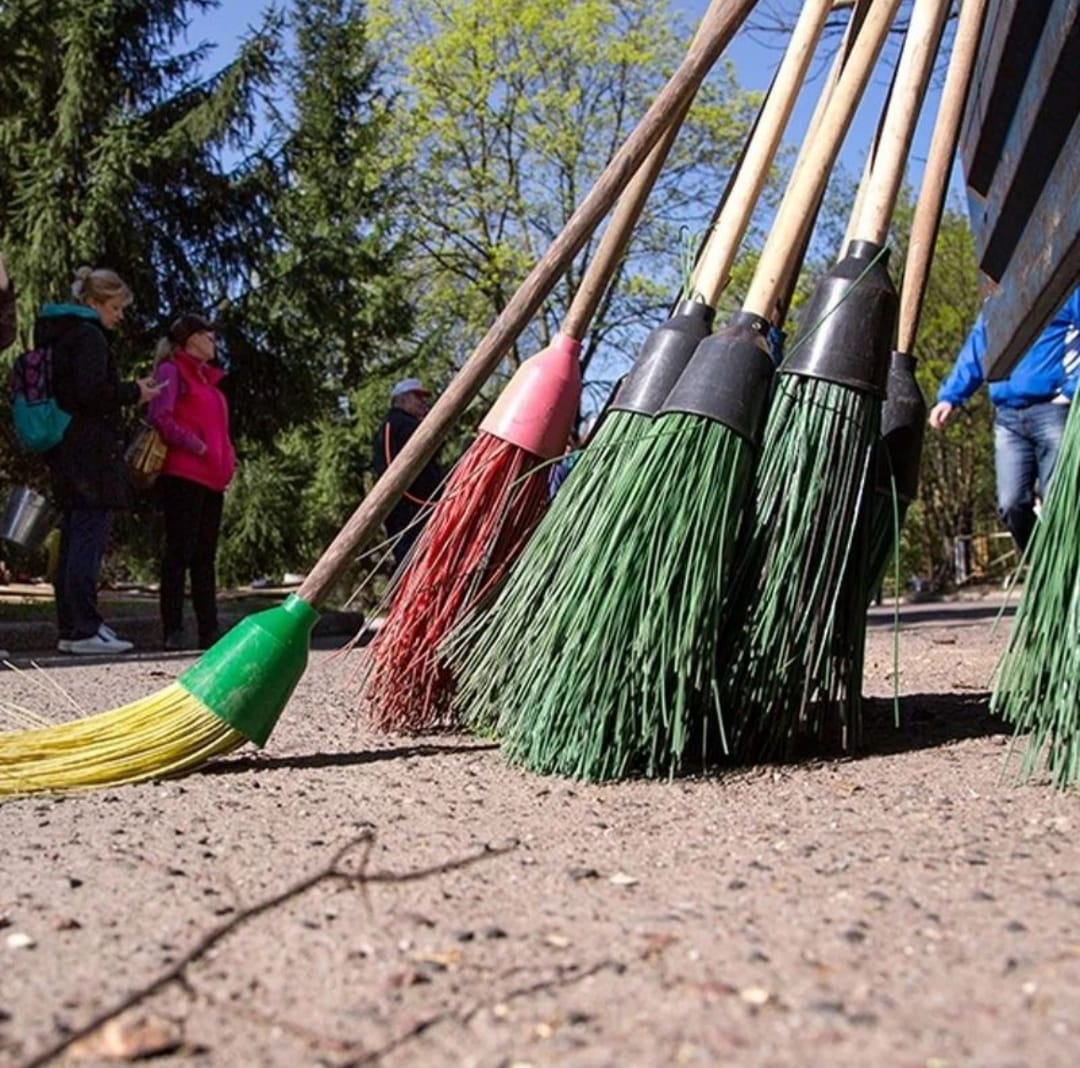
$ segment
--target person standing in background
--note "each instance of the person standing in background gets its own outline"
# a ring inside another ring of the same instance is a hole
[[[98,604],[98,577],[108,537],[111,511],[129,508],[133,497],[124,459],[124,432],[121,415],[123,406],[148,403],[161,389],[150,377],[121,382],[106,335],[120,324],[133,297],[129,288],[113,270],[84,266],[77,269],[71,292],[75,303],[44,304],[34,328],[34,347],[51,347],[56,403],[72,417],[60,443],[44,454],[50,469],[54,501],[61,510],[61,538],[55,590],[60,652],[78,654],[115,654],[130,651],[132,643],[119,638],[103,619]]]
[[[236,468],[235,450],[230,437],[228,401],[219,387],[225,371],[212,364],[216,354],[216,324],[197,314],[182,314],[172,325],[157,347],[156,375],[163,388],[150,405],[149,418],[167,445],[166,459],[156,485],[164,516],[165,544],[161,560],[159,604],[166,650],[185,649],[183,614],[185,578],[190,572],[192,601],[198,628],[198,648],[206,649],[220,637],[216,595],[216,555],[226,489]]]
[[[376,432],[373,442],[373,469],[380,477],[412,436],[429,410],[428,399],[429,393],[418,378],[405,378],[391,387],[391,408]],[[435,503],[444,475],[434,456],[422,469],[408,489],[384,521],[387,534],[394,541],[393,553],[396,564],[402,564],[422,530],[431,506]]]
[[[998,513],[1021,553],[1026,549],[1036,524],[1035,497],[1045,498],[1061,444],[1080,365],[1080,288],[1074,291],[1005,380],[991,382],[988,389],[995,413],[994,440]],[[987,346],[985,323],[980,313],[949,374],[940,385],[937,403],[928,415],[932,428],[943,430],[955,408],[969,399],[985,381],[984,357]]]

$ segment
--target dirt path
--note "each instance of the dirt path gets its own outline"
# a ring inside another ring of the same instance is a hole
[[[266,751],[245,751],[182,780],[58,799],[38,798],[0,804],[0,1065],[20,1065],[165,974],[220,926],[326,868],[349,841],[364,838],[340,863],[368,880],[325,879],[238,925],[126,1019],[145,1019],[181,1044],[152,1063],[223,1068],[344,1064],[517,1066],[864,1065],[1065,1068],[1076,1063],[1080,1019],[1080,799],[1001,777],[1007,739],[983,703],[1005,628],[992,632],[992,611],[911,609],[902,642],[902,726],[893,728],[891,634],[875,625],[868,649],[869,740],[861,758],[779,767],[719,778],[593,786],[533,776],[505,765],[497,750],[466,736],[413,740],[374,735],[358,723],[347,663],[319,651]],[[69,666],[52,673],[86,709],[100,710],[159,689],[187,660]],[[28,682],[0,675],[5,699],[17,700]],[[130,1055],[141,1034],[129,1027],[116,1040]],[[106,1063],[84,1047],[81,1064]]]

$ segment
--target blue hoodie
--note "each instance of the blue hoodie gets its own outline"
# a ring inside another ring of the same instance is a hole
[[[1072,294],[1007,378],[989,385],[990,398],[995,407],[1016,409],[1053,400],[1060,396],[1071,400],[1076,389],[1080,358],[1080,287]],[[957,406],[962,404],[974,394],[985,379],[983,361],[987,346],[984,320],[980,314],[951,371],[939,387],[938,400]]]

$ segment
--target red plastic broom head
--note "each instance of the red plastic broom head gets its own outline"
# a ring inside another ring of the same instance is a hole
[[[579,362],[581,342],[558,332],[549,347],[524,362],[481,424],[481,430],[546,460],[562,456],[576,418],[581,395],[581,378]]]

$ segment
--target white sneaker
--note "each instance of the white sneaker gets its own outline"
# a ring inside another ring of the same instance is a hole
[[[107,624],[103,622],[99,627],[97,634],[108,641],[124,641],[118,638],[116,632]],[[58,652],[68,654],[72,652],[72,639],[59,639],[56,647]]]
[[[117,638],[107,638],[100,632],[90,637],[70,642],[69,652],[78,655],[119,654],[128,652],[134,648],[134,643]]]

